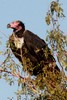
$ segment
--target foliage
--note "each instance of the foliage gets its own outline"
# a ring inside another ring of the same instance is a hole
[[[57,90],[53,92],[55,92],[55,95],[54,96],[52,95],[53,100],[62,100],[60,99],[65,100],[66,100],[67,96],[66,95],[66,90],[67,92],[65,83],[67,83],[67,78],[64,77],[66,77],[64,71],[65,68],[66,70],[67,66],[67,36],[64,35],[64,33],[60,28],[59,20],[62,18],[66,17],[65,16],[63,13],[63,8],[62,10],[61,3],[60,5],[58,0],[56,1],[52,1],[50,5],[50,7],[47,14],[46,18],[45,18],[47,25],[51,25],[51,30],[46,32],[48,32],[48,35],[46,39],[50,45],[52,49],[53,54],[55,55],[59,64],[59,66],[61,69],[61,85],[60,83],[58,87],[58,83],[57,86],[55,85]],[[59,87],[62,85],[64,91],[61,90],[63,89]],[[64,88],[65,86],[65,90]]]
[[[48,44],[50,44],[52,51],[53,54],[57,56],[56,57],[58,61],[59,65],[61,69],[61,72],[59,72],[56,70],[51,72],[47,65],[45,66],[47,67],[43,67],[42,73],[38,74],[37,76],[33,76],[29,75],[26,69],[26,66],[23,72],[23,66],[19,63],[20,64],[16,64],[15,59],[14,61],[15,58],[10,49],[8,43],[7,50],[3,53],[1,54],[6,57],[5,58],[5,59],[0,66],[0,78],[1,78],[5,77],[4,78],[9,84],[10,85],[14,85],[15,81],[18,87],[18,89],[15,94],[17,95],[17,100],[22,100],[23,96],[26,100],[67,100],[67,78],[64,72],[64,69],[67,69],[67,50],[66,52],[67,46],[67,37],[63,35],[65,34],[64,33],[61,29],[60,31],[59,19],[65,17],[63,13],[63,10],[60,4],[59,5],[59,1],[53,1],[50,3],[50,7],[47,14],[46,18],[45,18],[47,25],[51,25],[52,30],[48,31],[47,30],[48,34],[48,35],[46,39],[48,42]],[[13,96],[11,99],[9,98],[7,99],[12,100],[13,100]]]
[[[51,3],[50,8],[47,14],[46,18],[46,22],[48,25],[52,25],[54,27],[49,31],[48,32],[47,40],[50,45],[51,45],[53,52],[55,52],[58,60],[60,64],[60,65],[62,68],[63,70],[63,66],[65,68],[67,68],[67,50],[66,52],[67,46],[67,36],[64,36],[64,32],[60,29],[59,20],[60,18],[64,18],[65,17],[63,13],[63,9],[62,9],[60,4],[59,3],[59,2],[54,1],[52,2]],[[48,16],[49,17],[49,21],[48,18]],[[49,16],[50,15],[50,18]]]

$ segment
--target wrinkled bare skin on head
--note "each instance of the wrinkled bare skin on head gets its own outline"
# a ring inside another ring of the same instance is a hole
[[[7,25],[7,28],[11,28],[15,30],[14,31],[16,30],[17,31],[23,28],[20,26],[20,22],[19,21],[15,21],[13,22],[12,22]]]

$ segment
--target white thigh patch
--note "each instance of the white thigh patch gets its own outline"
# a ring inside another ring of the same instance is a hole
[[[18,49],[22,48],[22,47],[24,43],[24,37],[20,38],[15,37],[14,42],[16,48]]]

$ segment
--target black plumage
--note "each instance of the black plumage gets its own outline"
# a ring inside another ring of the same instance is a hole
[[[56,71],[55,70],[59,71],[59,69],[56,64],[56,62],[52,54],[51,55],[51,51],[48,47],[44,40],[43,40],[39,37],[30,31],[29,30],[25,30],[25,27],[22,25],[25,25],[20,21],[15,21],[14,23],[16,23],[16,26],[13,24],[13,22],[9,24],[8,23],[8,27],[13,29],[13,32],[9,39],[10,47],[15,56],[17,57],[22,64],[24,69],[25,70],[26,70],[31,74],[37,75],[38,74],[43,72],[43,68],[46,66],[48,66],[46,67],[52,71]],[[17,26],[20,26],[18,29]],[[19,23],[21,22],[21,24]]]

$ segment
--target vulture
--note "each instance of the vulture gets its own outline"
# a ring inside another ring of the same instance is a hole
[[[53,56],[50,49],[49,48],[45,41],[38,36],[32,32],[28,30],[25,29],[25,27],[24,23],[18,20],[13,22],[12,22],[8,24],[7,23],[7,28],[9,28],[13,29],[13,32],[11,36],[10,35],[8,42],[9,40],[9,44],[12,51],[16,58],[20,61],[23,66],[23,68],[26,72],[27,71],[32,75],[38,75],[38,74],[43,72],[45,66],[46,67],[47,67],[48,70],[55,71],[55,70],[60,71],[57,65],[56,64],[55,58]]]

